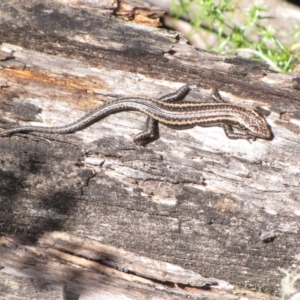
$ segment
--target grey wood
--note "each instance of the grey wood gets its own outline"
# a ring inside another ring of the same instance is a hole
[[[221,128],[200,128],[178,131],[160,126],[160,139],[144,147],[135,146],[133,136],[142,129],[146,118],[139,113],[125,112],[110,116],[86,129],[70,135],[23,134],[0,139],[1,154],[0,229],[2,235],[13,234],[38,236],[48,231],[59,230],[82,235],[151,258],[176,264],[205,276],[221,279],[241,287],[278,295],[282,276],[277,267],[288,267],[299,264],[299,231],[300,227],[299,182],[299,79],[294,75],[275,74],[261,63],[196,50],[178,33],[131,23],[86,7],[77,8],[48,1],[34,0],[23,5],[16,1],[0,4],[2,17],[0,25],[1,47],[0,92],[1,128],[6,129],[22,124],[52,125],[65,124],[79,118],[86,112],[116,97],[135,95],[159,97],[187,83],[193,88],[186,100],[209,101],[211,88],[218,87],[223,98],[229,102],[251,108],[261,105],[275,136],[273,141],[260,140],[250,143],[244,140],[228,140]]]

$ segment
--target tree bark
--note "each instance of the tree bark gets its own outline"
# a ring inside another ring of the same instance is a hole
[[[298,265],[300,215],[299,192],[299,95],[300,79],[295,75],[275,74],[263,63],[196,50],[178,33],[134,23],[117,18],[116,7],[99,8],[35,0],[35,1],[0,3],[1,19],[0,27],[1,45],[0,65],[1,129],[31,124],[49,126],[67,124],[79,118],[90,110],[118,97],[134,95],[157,98],[175,90],[184,84],[189,84],[193,89],[185,99],[192,101],[210,101],[211,87],[218,87],[224,99],[231,103],[250,108],[260,107],[272,129],[275,137],[272,141],[260,140],[250,143],[245,140],[229,140],[220,127],[196,128],[178,131],[160,125],[160,139],[143,147],[134,144],[132,137],[144,128],[145,116],[135,112],[124,112],[112,115],[83,130],[67,135],[33,134],[18,134],[0,139],[1,153],[0,227],[2,235],[28,235],[37,238],[47,232],[58,230],[79,235],[153,259],[174,264],[207,277],[227,281],[240,287],[277,295],[282,274],[278,269]],[[0,253],[0,267],[6,261]]]

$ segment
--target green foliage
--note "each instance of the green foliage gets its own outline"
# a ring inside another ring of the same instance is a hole
[[[212,32],[216,34],[217,38],[216,47],[211,47],[207,46],[206,50],[219,52],[227,55],[233,54],[237,51],[250,53],[253,59],[261,60],[269,64],[275,70],[281,72],[288,72],[293,69],[293,65],[300,62],[299,56],[294,55],[293,51],[300,48],[300,43],[293,45],[290,49],[282,44],[275,36],[275,29],[271,27],[266,27],[262,21],[271,17],[264,17],[265,9],[259,5],[252,5],[247,12],[241,12],[238,8],[238,0],[172,0],[172,6],[169,12],[177,18],[184,17],[189,19],[193,28],[190,34],[197,32],[200,36],[205,37],[204,30]],[[300,27],[295,27],[294,37],[300,36]],[[235,24],[233,20],[234,16],[240,19],[240,25]]]

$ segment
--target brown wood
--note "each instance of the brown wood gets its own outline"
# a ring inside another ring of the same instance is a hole
[[[206,277],[225,281],[240,287],[278,295],[282,275],[277,268],[298,265],[300,207],[299,202],[299,77],[274,73],[261,63],[199,51],[188,45],[183,37],[178,33],[133,23],[112,16],[114,10],[85,6],[71,6],[53,1],[35,1],[0,3],[1,19],[0,28],[1,44],[0,51],[0,88],[1,129],[12,128],[20,124],[57,125],[70,123],[88,111],[112,99],[123,96],[138,95],[157,97],[175,90],[187,82],[193,89],[186,99],[194,101],[210,101],[211,87],[218,87],[222,95],[228,102],[252,108],[260,105],[276,137],[271,141],[258,140],[252,143],[242,140],[229,140],[221,128],[200,128],[178,131],[160,126],[160,139],[144,147],[133,144],[133,136],[144,128],[145,116],[134,112],[125,112],[109,116],[86,129],[70,135],[22,134],[0,139],[1,155],[0,223],[1,235],[29,235],[37,238],[47,232],[55,230],[65,231],[133,252],[137,255],[175,264]],[[4,260],[0,253],[0,266]]]

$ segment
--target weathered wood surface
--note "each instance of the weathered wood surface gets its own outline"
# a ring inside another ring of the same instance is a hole
[[[271,141],[258,140],[252,143],[242,140],[228,140],[221,128],[196,128],[179,131],[160,126],[160,139],[144,147],[135,146],[131,138],[144,127],[145,116],[137,113],[125,112],[110,116],[86,129],[70,135],[24,134],[0,139],[1,159],[0,221],[1,234],[20,234],[39,235],[52,230],[68,231],[134,252],[139,255],[176,264],[205,276],[225,280],[235,285],[272,294],[277,293],[282,275],[277,269],[299,265],[299,230],[300,224],[299,181],[299,155],[300,151],[299,126],[299,80],[294,76],[271,73],[264,64],[199,51],[189,46],[180,34],[124,21],[87,7],[71,7],[49,1],[35,0],[22,6],[18,1],[0,3],[1,19],[0,27],[1,45],[0,94],[1,128],[6,129],[22,124],[56,125],[69,123],[95,107],[120,96],[137,95],[157,97],[174,90],[186,83],[194,88],[186,99],[196,101],[209,101],[211,87],[217,87],[228,102],[252,108],[261,105],[276,137]]]
[[[225,299],[232,299],[232,285],[215,279],[205,278],[196,273],[171,264],[139,256],[132,253],[85,238],[81,238],[60,232],[55,232],[46,234],[33,244],[28,240],[13,238],[0,238],[1,254],[3,270],[6,274],[34,278],[33,285],[39,278],[41,286],[46,281],[57,283],[48,290],[44,288],[44,294],[39,299],[70,299],[71,292],[81,299],[127,299],[181,299],[194,298],[218,299],[220,294]],[[0,298],[5,287],[7,297],[15,293],[7,293],[12,287],[8,279],[0,290]],[[249,299],[257,299],[254,292]],[[54,290],[58,290],[60,295],[54,294]],[[24,285],[24,280],[19,284]],[[26,299],[30,298],[28,293]]]

